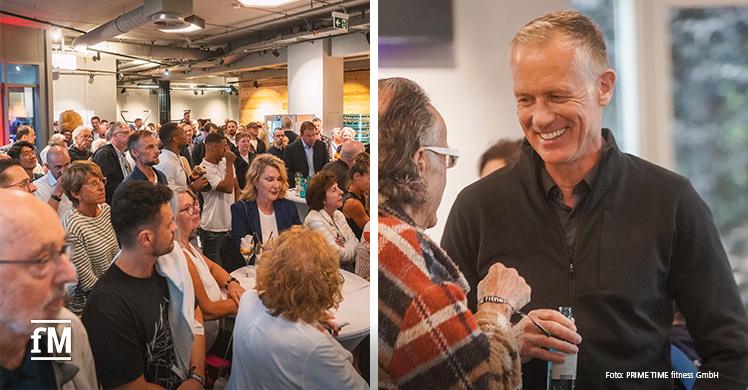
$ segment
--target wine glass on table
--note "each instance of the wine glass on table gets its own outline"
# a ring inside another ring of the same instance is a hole
[[[253,236],[248,235],[241,239],[240,248],[240,253],[244,260],[247,267],[247,271],[246,272],[248,276],[251,275],[251,271],[250,267],[252,258],[255,254],[256,243]]]

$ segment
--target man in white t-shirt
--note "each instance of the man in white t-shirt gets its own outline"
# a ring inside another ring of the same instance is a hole
[[[188,145],[189,141],[187,136],[183,127],[174,123],[166,123],[159,130],[159,137],[163,146],[159,158],[159,163],[154,167],[166,175],[168,186],[173,190],[182,187],[188,187],[195,192],[199,192],[207,187],[207,182],[205,178],[201,176],[199,172],[192,172],[192,176],[188,176],[182,163],[179,152],[182,148]]]
[[[211,133],[205,137],[205,157],[201,164],[205,170],[205,176],[210,186],[210,190],[203,192],[204,202],[201,218],[201,228],[200,235],[203,253],[208,258],[221,265],[220,251],[231,228],[231,215],[230,208],[234,200],[234,190],[237,185],[234,170],[234,161],[236,157],[229,147],[227,138],[218,133]]]
[[[72,162],[69,154],[67,148],[56,145],[49,148],[45,165],[49,171],[42,177],[33,182],[37,189],[34,194],[37,198],[51,206],[57,213],[61,220],[68,211],[73,208],[72,203],[63,190],[60,178],[62,174]]]

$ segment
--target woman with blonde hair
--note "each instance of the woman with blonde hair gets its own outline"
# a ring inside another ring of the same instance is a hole
[[[190,237],[200,225],[200,206],[196,195],[189,189],[185,187],[175,189],[171,204],[177,227],[175,238],[184,254],[194,289],[196,299],[205,319],[206,350],[210,350],[214,344],[219,332],[219,319],[231,315],[236,315],[240,299],[245,289],[219,265],[204,256],[195,246],[190,243]],[[222,297],[222,292],[226,293],[226,298]]]
[[[105,179],[98,165],[86,160],[79,160],[72,163],[63,173],[60,180],[64,191],[73,204],[73,208],[63,217],[63,225],[70,238],[74,253],[72,260],[77,272],[78,282],[68,290],[69,295],[68,308],[79,316],[84,308],[89,294],[98,280],[109,267],[119,248],[117,239],[111,223],[110,207],[105,201]]]
[[[278,237],[279,233],[284,231],[294,225],[301,225],[301,221],[295,204],[291,200],[283,199],[288,189],[288,181],[285,164],[278,158],[269,154],[260,154],[253,159],[246,174],[246,183],[239,201],[231,205],[232,222],[228,240],[222,252],[223,266],[230,272],[245,264],[239,252],[240,243],[242,238],[248,235],[255,235],[259,241],[267,244],[270,237]]]
[[[365,389],[369,387],[353,366],[351,353],[345,350],[326,329],[333,328],[328,310],[337,307],[342,300],[343,279],[339,271],[338,256],[322,234],[300,227],[292,227],[280,236],[274,248],[266,254],[256,269],[257,275],[255,291],[247,292],[241,301],[234,329],[232,372],[228,385],[228,389],[308,389]]]

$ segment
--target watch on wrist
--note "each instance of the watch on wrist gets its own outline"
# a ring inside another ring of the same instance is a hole
[[[54,194],[53,194],[49,197],[52,199],[58,202],[61,202],[61,197]]]
[[[233,282],[239,283],[237,279],[233,277],[232,277],[225,283],[224,287],[227,291],[228,290],[229,284]]]

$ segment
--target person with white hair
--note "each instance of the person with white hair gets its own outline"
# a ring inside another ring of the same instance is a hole
[[[94,154],[90,151],[91,144],[93,140],[93,129],[82,126],[78,126],[73,132],[72,136],[73,138],[73,144],[69,149],[69,153],[72,161],[87,160]]]
[[[114,192],[117,188],[132,171],[132,166],[128,161],[125,154],[127,148],[128,138],[131,133],[130,128],[123,122],[113,122],[105,134],[107,144],[95,151],[92,157],[92,161],[100,167],[106,180],[105,186],[106,190],[106,202],[110,205]]]
[[[331,131],[331,135],[330,148],[329,153],[333,160],[339,158],[339,148],[343,142],[341,135],[341,127],[334,127]]]

